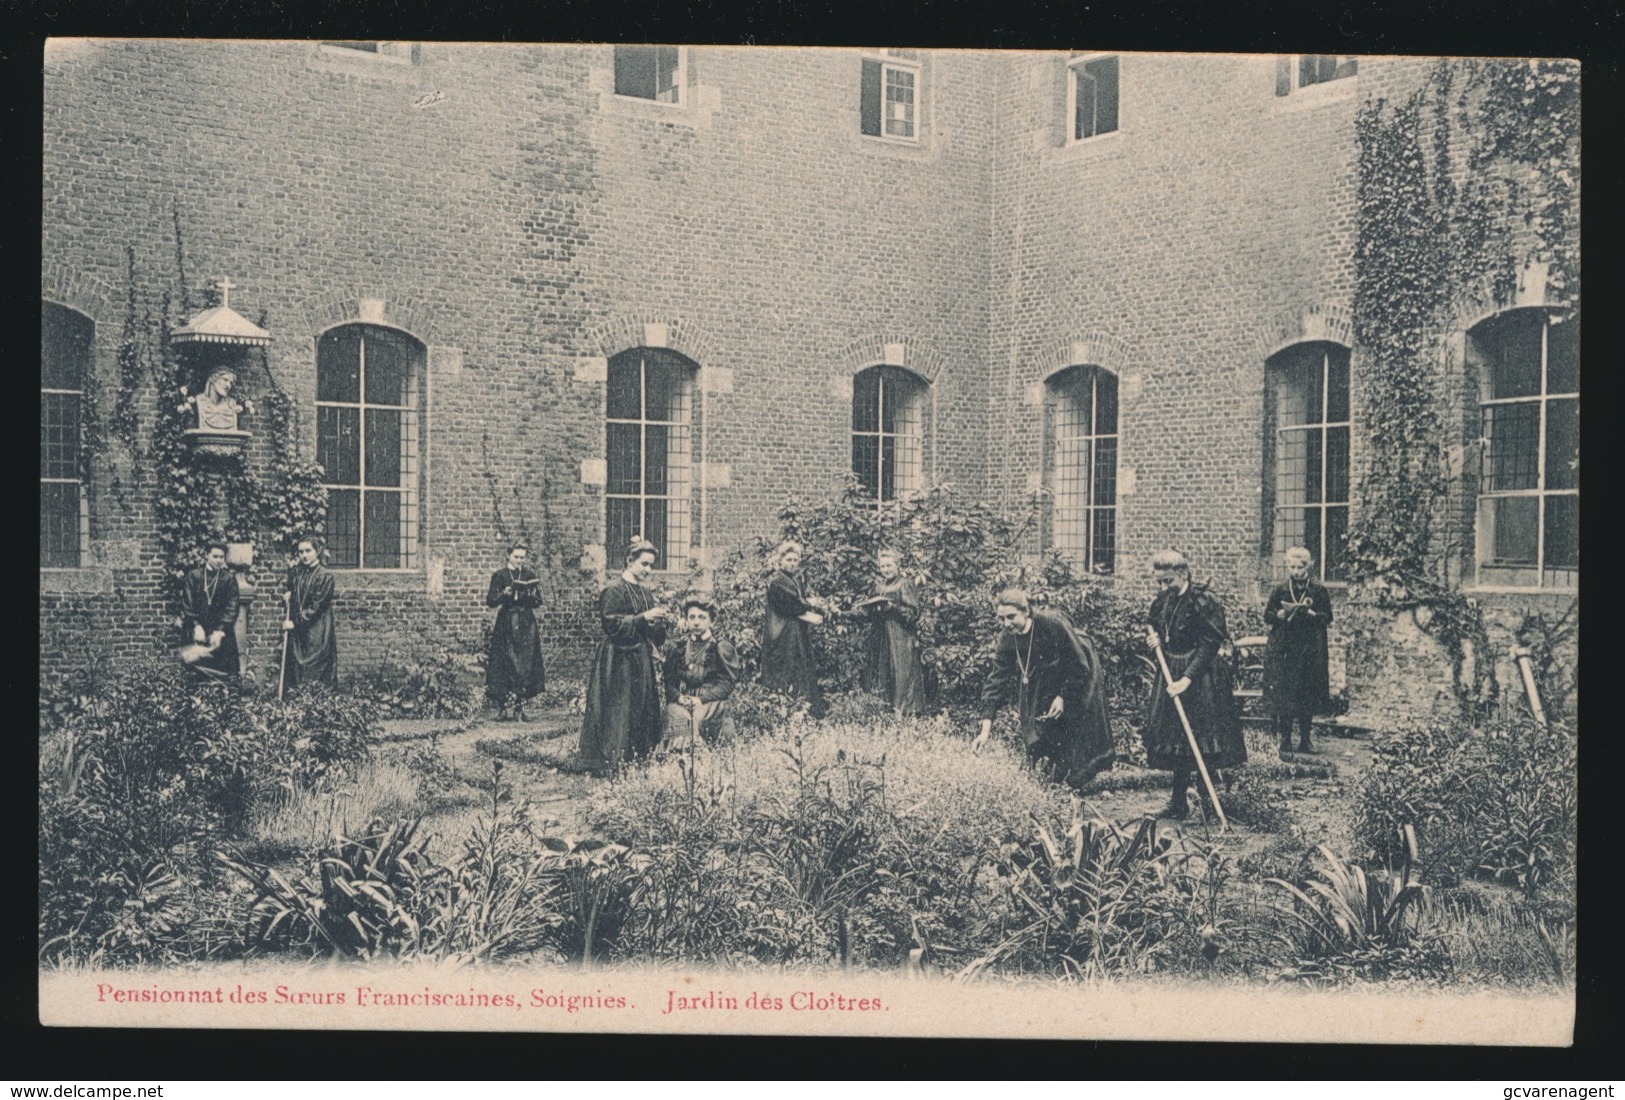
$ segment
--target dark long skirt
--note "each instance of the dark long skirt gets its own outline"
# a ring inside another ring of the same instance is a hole
[[[499,611],[493,630],[487,664],[486,698],[491,705],[503,705],[511,696],[521,703],[545,690],[545,674],[538,627],[533,611],[523,607],[506,607]]]
[[[599,643],[588,682],[580,755],[583,763],[598,766],[611,766],[648,755],[661,740],[664,722],[664,693],[656,677],[652,651],[645,642],[630,646],[618,645],[606,638]]]
[[[1208,768],[1233,767],[1246,761],[1246,748],[1239,717],[1234,704],[1232,678],[1228,664],[1217,657],[1180,697]],[[1184,728],[1159,672],[1149,705],[1143,734],[1147,752],[1147,766],[1155,770],[1187,772],[1197,769]],[[1183,676],[1194,655],[1164,652],[1174,681]]]

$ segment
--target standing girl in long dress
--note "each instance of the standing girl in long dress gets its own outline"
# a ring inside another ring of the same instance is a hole
[[[927,707],[918,631],[920,600],[915,584],[901,573],[898,552],[886,548],[877,555],[876,562],[880,575],[863,607],[872,622],[862,680],[863,687],[886,699],[900,715],[921,715]]]
[[[1263,672],[1263,705],[1276,722],[1282,753],[1290,752],[1292,727],[1295,721],[1299,730],[1298,752],[1312,752],[1311,733],[1313,714],[1330,712],[1327,628],[1333,616],[1329,591],[1311,576],[1313,557],[1305,547],[1292,547],[1284,553],[1288,579],[1270,594],[1264,614],[1270,631]]]
[[[491,575],[486,606],[498,609],[488,653],[486,695],[488,705],[500,708],[500,718],[507,719],[512,704],[519,719],[523,721],[525,702],[545,689],[545,679],[538,625],[534,611],[541,603],[539,576],[527,568],[528,547],[516,543],[509,551],[507,566]]]
[[[321,561],[326,544],[319,538],[309,537],[297,543],[298,562],[287,573],[288,617],[282,625],[287,637],[285,681],[287,689],[314,683],[338,688],[336,636],[333,607],[335,588],[333,578]]]
[[[764,687],[787,692],[806,700],[815,715],[822,711],[823,703],[812,652],[811,627],[824,622],[824,614],[819,605],[807,594],[800,570],[803,548],[798,542],[786,541],[777,548],[774,558],[776,570],[769,579],[766,594],[766,610],[761,649],[761,682]]]
[[[659,553],[654,545],[636,536],[627,551],[624,571],[599,594],[599,618],[604,632],[587,683],[586,707],[580,749],[582,763],[595,767],[612,767],[630,759],[643,758],[657,746],[662,736],[664,702],[662,686],[656,674],[656,654],[666,638],[668,611],[657,604],[645,584]]]

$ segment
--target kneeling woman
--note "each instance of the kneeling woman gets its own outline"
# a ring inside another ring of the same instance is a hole
[[[696,732],[708,743],[733,737],[734,727],[729,701],[739,678],[741,665],[735,647],[714,635],[713,630],[718,607],[704,595],[690,595],[682,605],[689,637],[671,645],[664,662],[667,744],[682,744]]]
[[[666,637],[668,612],[657,604],[644,582],[653,570],[658,550],[640,537],[633,539],[625,557],[625,568],[618,579],[604,588],[600,596],[600,620],[605,636],[599,643],[587,684],[586,710],[579,753],[582,763],[590,767],[610,767],[648,755],[659,742],[662,731],[663,704],[660,684],[656,674],[656,654]]]
[[[990,736],[992,717],[1000,706],[1013,698],[1018,707],[1023,738],[1030,757],[1061,781],[1078,788],[1113,762],[1114,746],[1107,716],[1104,681],[1094,647],[1063,612],[1032,609],[1027,592],[1010,588],[999,595],[995,609],[1002,631],[995,653],[993,667],[982,693],[983,720],[972,751],[980,749]]]
[[[1246,762],[1246,747],[1234,701],[1230,668],[1220,651],[1228,636],[1223,607],[1207,591],[1207,585],[1192,584],[1187,560],[1176,551],[1161,551],[1152,558],[1152,569],[1159,591],[1150,608],[1151,627],[1145,640],[1150,648],[1162,647],[1172,682],[1161,680],[1152,692],[1143,732],[1148,768],[1173,772],[1172,796],[1161,816],[1181,818],[1187,813],[1186,790],[1198,768],[1174,700],[1180,699],[1214,784],[1225,782],[1219,770]]]

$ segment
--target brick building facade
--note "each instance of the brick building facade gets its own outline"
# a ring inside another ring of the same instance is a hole
[[[46,55],[43,298],[90,341],[85,388],[110,393],[129,294],[148,312],[175,281],[176,221],[194,283],[230,275],[234,305],[273,333],[265,364],[298,406],[301,442],[313,456],[352,411],[390,425],[390,490],[354,489],[355,565],[340,572],[342,661],[349,672],[478,641],[486,580],[512,538],[528,538],[550,586],[549,666],[576,667],[589,650],[589,603],[622,534],[664,527],[673,570],[768,531],[784,497],[827,492],[852,470],[885,495],[941,480],[1010,500],[1048,489],[1047,521],[1031,549],[1059,546],[1142,595],[1148,555],[1173,544],[1238,608],[1261,603],[1282,541],[1334,544],[1362,457],[1358,399],[1341,380],[1360,367],[1351,332],[1357,104],[1416,85],[1426,68],[1411,61],[1195,56],[409,44],[57,42]],[[116,443],[91,464],[76,561],[41,570],[41,649],[72,662],[95,647],[124,660],[172,644],[150,511],[151,473]],[[1393,687],[1438,681],[1438,655],[1402,623],[1354,618],[1338,637],[1351,693],[1416,698]],[[1497,649],[1527,609],[1561,614],[1578,582],[1557,575],[1483,594]],[[400,389],[375,408],[318,382],[324,355],[402,363]],[[1314,507],[1280,508],[1283,481],[1344,445]],[[269,663],[277,615],[256,615],[255,651]],[[1462,499],[1440,505],[1472,528],[1478,492],[1463,482]],[[1477,431],[1477,399],[1465,395],[1456,428]],[[1320,379],[1309,420],[1298,377]],[[248,395],[269,383],[246,373]]]

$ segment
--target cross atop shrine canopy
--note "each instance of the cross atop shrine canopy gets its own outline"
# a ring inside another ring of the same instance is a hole
[[[229,306],[229,291],[238,285],[227,277],[223,277],[213,284],[220,294],[220,304],[205,309],[171,334],[172,341],[179,343],[205,343],[265,346],[270,343],[270,334],[264,329],[247,320]]]

